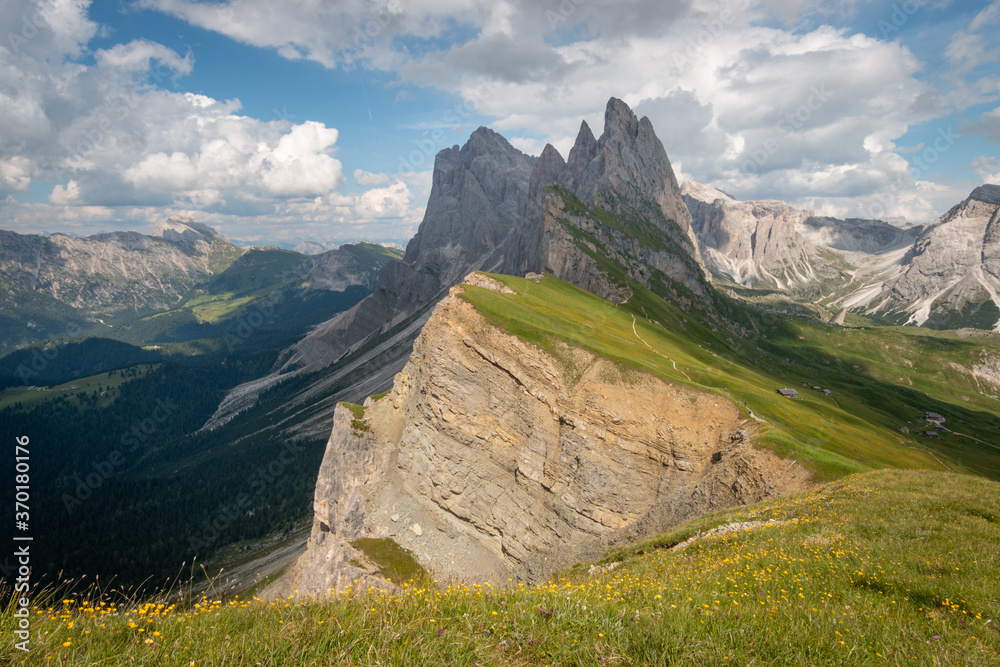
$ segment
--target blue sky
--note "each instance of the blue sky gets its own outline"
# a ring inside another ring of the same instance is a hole
[[[405,241],[417,230],[429,190],[434,153],[465,140],[478,125],[490,125],[523,151],[537,156],[547,142],[566,154],[583,119],[599,134],[608,97],[617,96],[651,119],[681,179],[706,182],[744,199],[777,198],[821,214],[930,222],[984,182],[1000,182],[1000,2],[908,1],[824,3],[817,0],[687,0],[679,3],[656,0],[342,0],[338,1],[196,0],[9,0],[0,20],[0,97],[0,228],[81,234],[121,228],[150,232],[159,220],[176,215],[189,216],[241,241],[293,245],[302,239],[330,243],[361,239]]]

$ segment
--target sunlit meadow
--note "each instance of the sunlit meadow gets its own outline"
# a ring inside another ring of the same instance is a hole
[[[13,664],[98,665],[440,665],[513,664],[956,665],[1000,665],[1000,491],[996,483],[972,477],[938,473],[885,471],[850,477],[808,493],[707,516],[672,533],[610,553],[599,563],[578,566],[538,586],[505,582],[453,584],[429,580],[278,601],[239,598],[117,603],[88,594],[68,595],[34,610],[30,653],[12,648],[12,607],[2,615],[3,661]],[[702,534],[738,522],[750,525],[724,534]],[[676,545],[695,536],[683,549]]]

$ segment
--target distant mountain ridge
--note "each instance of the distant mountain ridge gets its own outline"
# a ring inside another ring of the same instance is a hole
[[[880,220],[843,220],[827,217],[817,217],[812,211],[800,210],[778,200],[739,201],[729,195],[709,186],[690,181],[682,185],[684,200],[692,214],[693,225],[710,269],[714,274],[744,286],[782,289],[795,292],[824,283],[850,279],[849,273],[856,269],[879,263],[911,246],[923,227],[902,228]]]
[[[128,313],[138,314],[166,310],[172,307],[197,283],[224,269],[245,252],[211,229],[188,218],[175,217],[160,223],[152,236],[129,231],[105,233],[79,238],[56,233],[48,237],[0,230],[0,339],[0,351],[52,336],[64,336],[68,330],[84,330],[104,320]]]
[[[938,328],[956,328],[966,326],[1000,331],[1000,186],[988,184],[976,188],[964,201],[955,206],[922,232],[908,253],[901,274],[854,298],[845,299],[845,305],[868,313],[877,314],[897,323],[913,324]]]
[[[375,277],[384,262],[400,255],[397,251],[370,244],[354,244],[310,256],[273,248],[237,247],[215,230],[188,217],[176,216],[159,222],[151,236],[128,230],[83,237],[29,235],[0,230],[0,350],[0,354],[45,338],[85,335],[108,335],[144,345],[172,324],[188,331],[187,338],[216,335],[201,324],[218,322],[270,294],[272,300],[281,292],[283,299],[296,293],[341,293],[357,287],[363,290],[360,296],[349,296],[349,307],[374,287]],[[326,299],[329,316],[344,309],[336,298]],[[154,314],[164,316],[154,322],[148,321]]]
[[[975,189],[967,198],[930,225],[903,227],[878,220],[840,219],[816,216],[778,201],[740,201],[712,187],[687,181],[682,188],[707,265],[713,274],[742,286],[783,290],[794,297],[823,305],[835,312],[843,308],[887,324],[910,324],[942,329],[968,327],[1000,331],[1000,186],[986,184]]]

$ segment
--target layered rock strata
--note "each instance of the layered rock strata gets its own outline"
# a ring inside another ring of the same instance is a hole
[[[343,405],[338,406],[316,489],[314,525],[308,548],[295,567],[290,587],[299,591],[343,590],[357,581],[386,588],[351,541],[362,537],[389,538],[406,548],[438,579],[506,581],[508,577],[529,581],[601,552],[608,544],[656,532],[710,510],[745,503],[797,489],[805,483],[805,471],[751,445],[738,408],[722,398],[632,371],[624,372],[609,361],[565,344],[548,353],[488,323],[462,295],[461,285],[437,307],[418,338],[407,366],[397,375],[391,392],[368,406],[362,420]],[[470,279],[483,286],[483,276]]]

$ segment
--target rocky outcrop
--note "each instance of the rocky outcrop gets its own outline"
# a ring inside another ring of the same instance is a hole
[[[598,140],[584,121],[567,161],[548,145],[539,159],[529,157],[511,146],[502,136],[486,128],[477,129],[464,146],[443,150],[436,157],[432,189],[423,220],[402,261],[385,266],[373,294],[351,310],[326,323],[288,351],[282,361],[282,371],[322,368],[429,308],[469,272],[479,270],[518,274],[546,271],[609,298],[622,292],[597,266],[597,262],[552,217],[554,199],[572,198],[585,205],[648,229],[633,229],[590,214],[577,221],[602,243],[601,251],[621,257],[619,264],[637,280],[648,283],[651,273],[645,264],[694,293],[708,295],[690,217],[667,156],[648,119],[638,119],[625,102],[612,98],[607,105],[604,131]],[[552,193],[553,184],[563,193]]]
[[[816,253],[812,245],[799,232],[814,212],[798,210],[782,202],[772,200],[741,202],[714,188],[693,182],[686,182],[682,188],[683,198],[692,215],[693,225],[708,266],[713,273],[724,276],[741,285],[775,286],[782,289],[816,280],[816,274],[812,266]]]
[[[308,373],[339,365],[304,394],[323,397],[324,409],[312,412],[308,429],[327,429],[335,402],[380,391],[391,379],[405,364],[413,341],[435,304],[468,273],[479,270],[520,275],[530,272],[548,272],[609,299],[623,302],[631,292],[624,284],[626,275],[686,307],[694,299],[709,300],[709,290],[690,226],[690,220],[665,151],[647,119],[638,119],[624,103],[613,98],[606,109],[604,133],[597,140],[585,122],[568,162],[550,145],[537,160],[516,150],[502,136],[484,127],[476,130],[465,145],[440,151],[435,162],[432,189],[423,220],[402,261],[386,264],[371,295],[350,310],[322,324],[283,354],[273,374],[234,389],[212,420],[226,420],[241,406],[250,405],[261,391],[293,374]],[[348,376],[362,379],[354,384],[339,382]],[[609,276],[608,265],[616,266],[617,276]],[[338,387],[334,393],[324,393],[323,387]],[[368,361],[359,367],[358,354]]]
[[[795,298],[821,302],[832,311],[848,309],[890,324],[907,324],[941,328],[975,327],[1000,331],[1000,186],[983,184],[931,226],[898,226],[882,221],[820,217],[776,201],[739,202],[725,192],[689,181],[681,187],[707,266],[715,275],[745,286],[783,289]]]
[[[364,566],[350,541],[361,537],[390,538],[411,552],[438,579],[531,580],[601,552],[609,544],[655,532],[707,511],[780,494],[803,486],[806,473],[750,445],[739,410],[726,400],[649,376],[623,372],[607,360],[566,344],[548,353],[488,323],[461,294],[458,286],[436,309],[416,342],[412,356],[386,396],[370,404],[361,420],[346,406],[339,405],[315,492],[315,520],[308,548],[293,570],[291,587],[301,592],[344,588],[357,580],[371,581],[376,572]]]
[[[322,325],[288,351],[282,360],[283,372],[299,369],[317,370],[334,362],[366,342],[376,338],[430,307],[467,273],[474,270],[497,270],[513,246],[515,232],[523,223],[527,205],[529,178],[535,159],[518,151],[500,135],[487,128],[478,128],[462,148],[456,146],[442,151],[436,156],[431,193],[423,220],[401,261],[388,263],[380,273],[374,292],[354,308]]]

